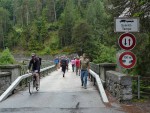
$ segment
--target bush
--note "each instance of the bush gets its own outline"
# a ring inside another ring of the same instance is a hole
[[[42,52],[45,54],[49,55],[51,52],[50,47],[45,47],[44,51]]]
[[[13,56],[10,52],[8,48],[6,48],[2,53],[0,57],[0,65],[13,64],[15,63],[15,60]]]
[[[106,62],[111,63],[115,63],[116,61],[116,49],[113,47],[109,47],[104,45],[100,45],[99,51],[96,59],[94,59],[94,62],[97,63],[102,63]]]

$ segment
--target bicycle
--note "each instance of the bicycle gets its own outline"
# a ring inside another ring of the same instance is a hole
[[[36,88],[36,91],[39,91],[40,83],[40,78],[39,81],[39,85],[37,85],[36,75],[35,74],[37,73],[33,73],[32,76],[28,82],[29,92],[30,96],[34,91]]]

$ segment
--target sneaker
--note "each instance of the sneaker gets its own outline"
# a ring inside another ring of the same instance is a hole
[[[84,88],[85,89],[87,89],[86,85]]]
[[[40,86],[36,83],[35,86],[36,87]]]
[[[82,85],[80,86],[83,86],[83,82]]]
[[[63,76],[64,78],[64,73]]]
[[[39,91],[39,87],[36,87],[36,90]]]

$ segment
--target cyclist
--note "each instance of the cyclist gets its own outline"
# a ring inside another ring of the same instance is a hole
[[[39,89],[39,81],[40,77],[39,79],[40,69],[40,60],[36,55],[35,53],[32,53],[32,57],[29,63],[28,70],[27,72],[29,73],[29,71],[32,65],[32,70],[33,76],[37,77],[36,78],[36,82],[37,80],[36,85],[37,92]]]

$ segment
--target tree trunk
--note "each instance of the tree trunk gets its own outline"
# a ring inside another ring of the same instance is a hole
[[[57,18],[55,5],[55,0],[53,0],[54,6],[54,10],[53,8],[54,12],[54,21],[57,21]]]

